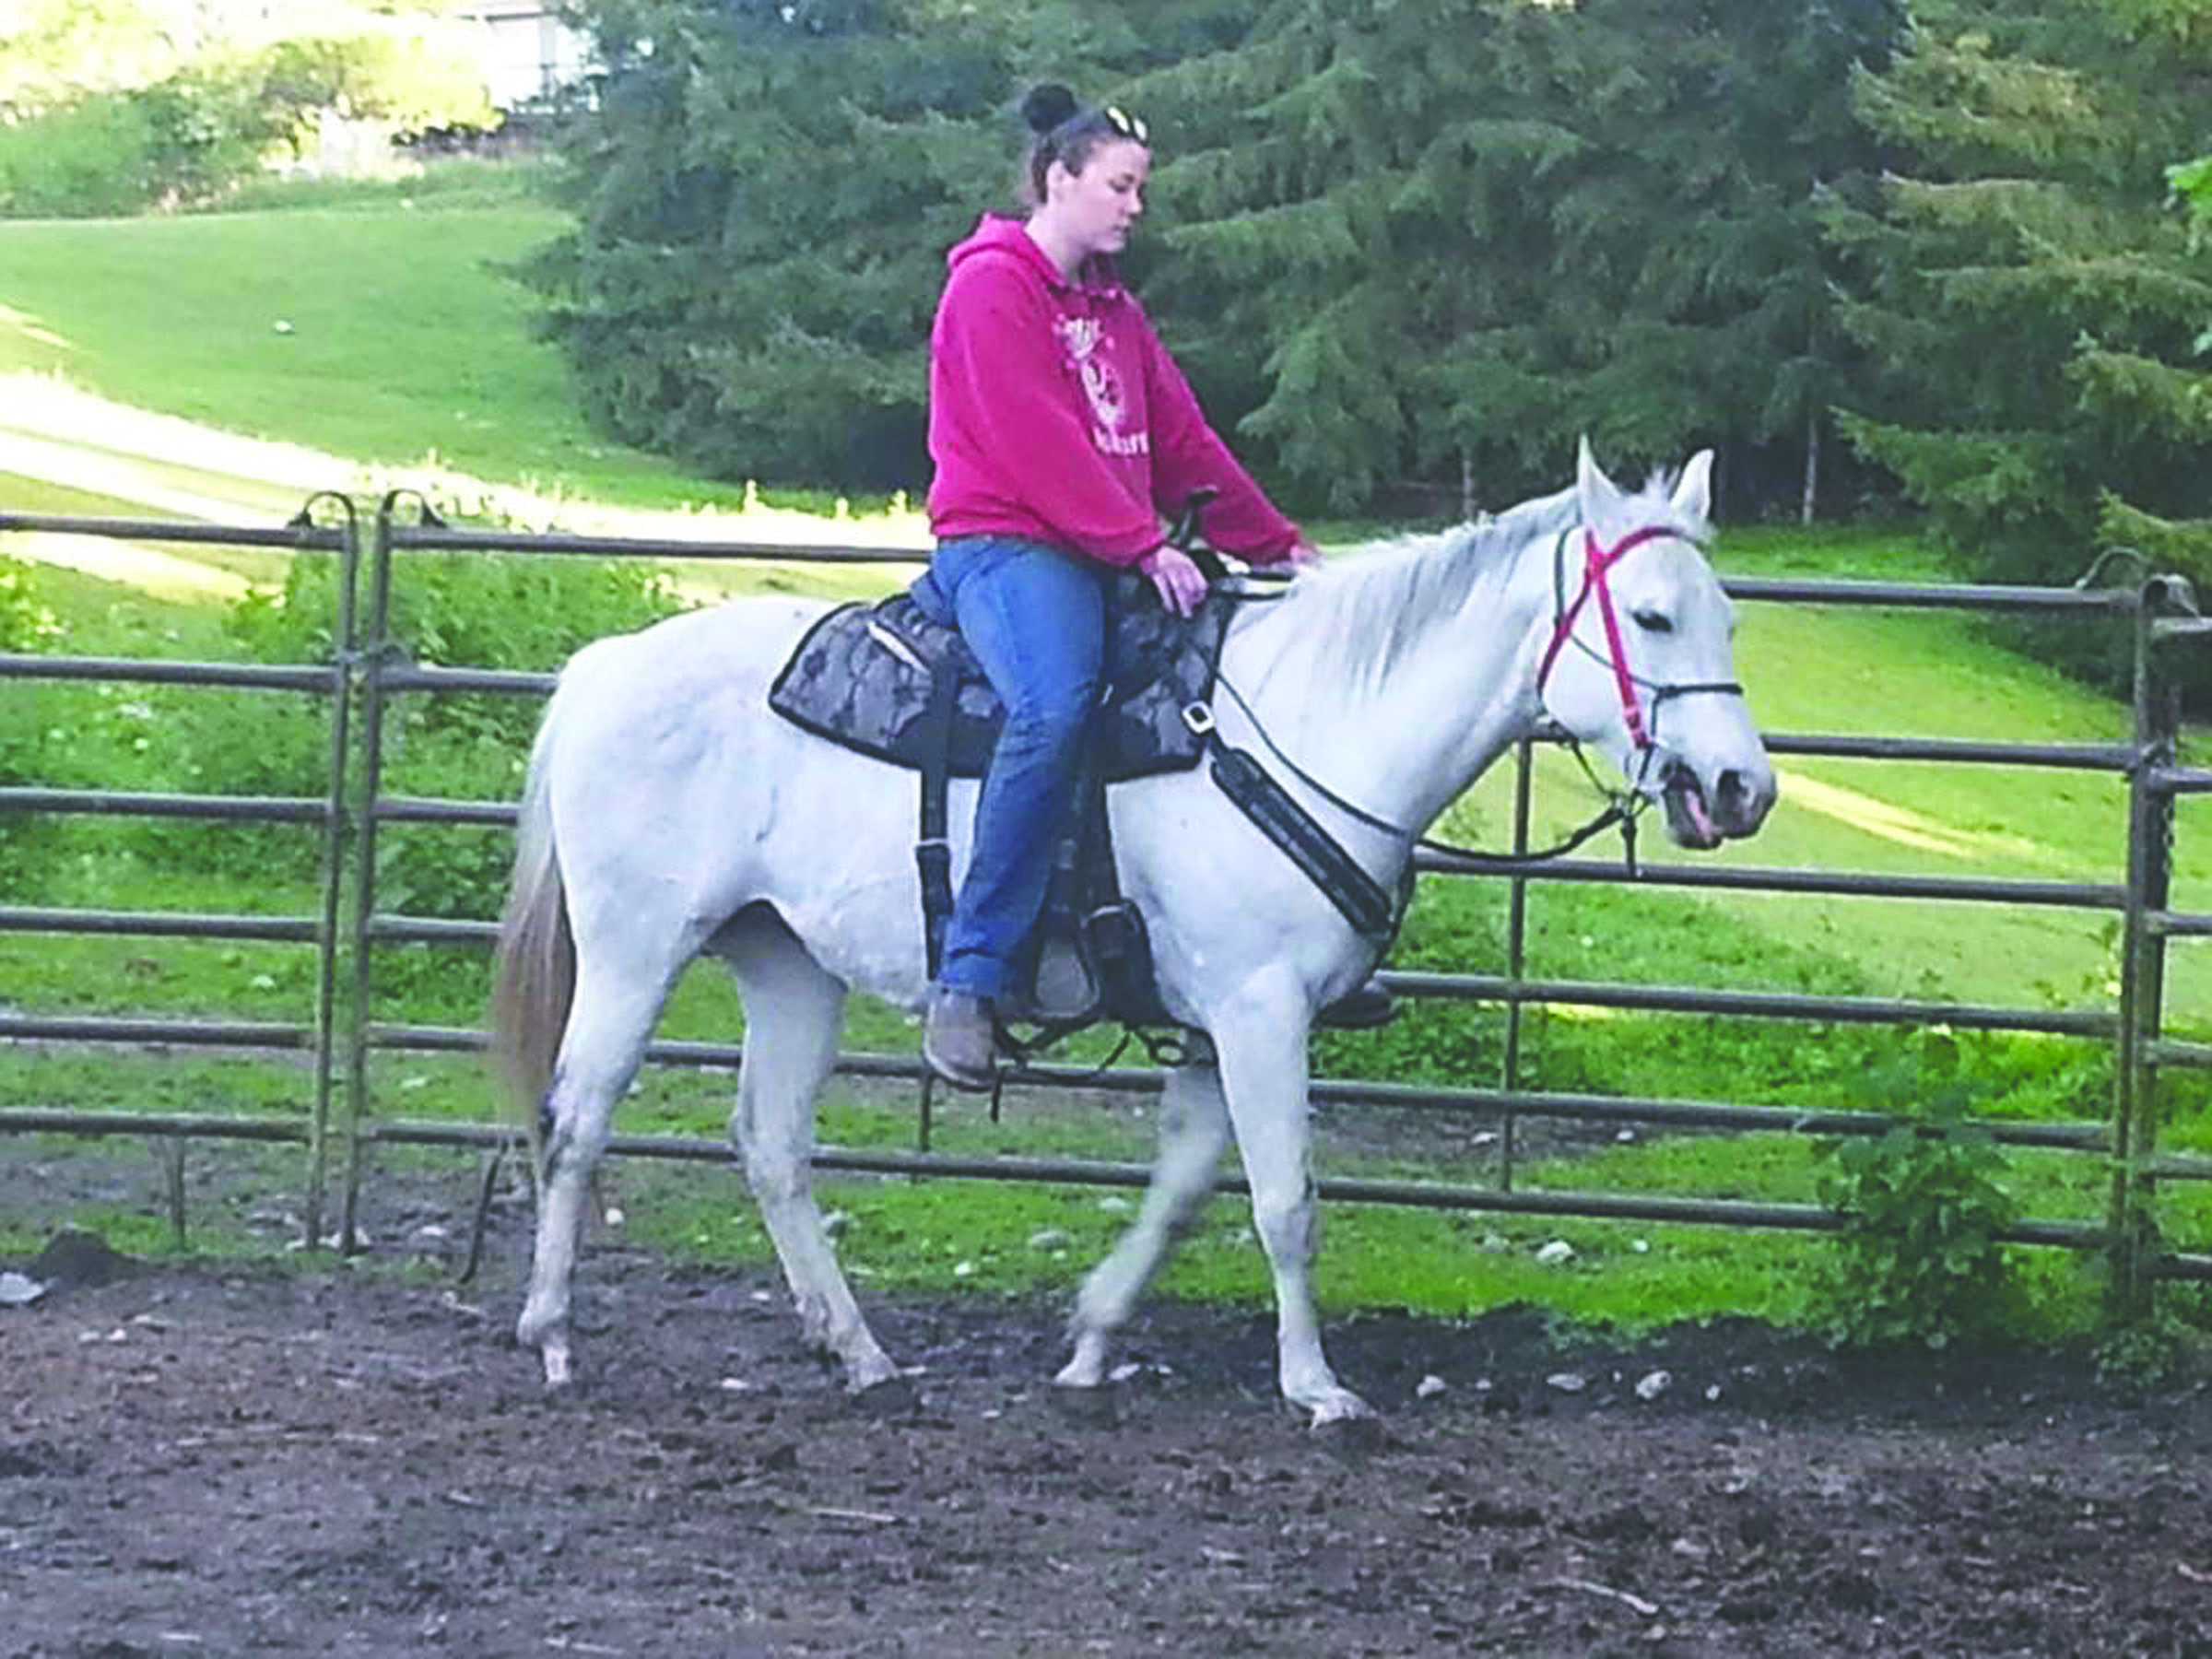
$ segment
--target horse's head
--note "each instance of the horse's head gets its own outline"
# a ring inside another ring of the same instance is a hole
[[[1757,831],[1776,797],[1775,778],[1733,671],[1734,608],[1701,551],[1709,528],[1712,451],[1700,452],[1669,488],[1656,479],[1641,493],[1623,492],[1598,468],[1585,441],[1578,461],[1579,524],[1557,546],[1550,629],[1540,663],[1537,688],[1547,712],[1577,740],[1611,757],[1634,791],[1663,805],[1670,835],[1681,846],[1706,850]]]

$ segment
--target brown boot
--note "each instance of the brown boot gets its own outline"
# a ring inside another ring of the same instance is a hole
[[[960,1088],[988,1091],[996,1080],[996,1054],[992,1004],[986,998],[936,985],[928,995],[922,1052],[926,1065],[938,1077]]]

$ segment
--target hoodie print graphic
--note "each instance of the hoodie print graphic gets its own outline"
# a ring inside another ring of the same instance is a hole
[[[1101,324],[1096,317],[1063,316],[1055,326],[1067,359],[1084,391],[1093,418],[1092,441],[1102,453],[1116,456],[1148,455],[1149,439],[1147,431],[1124,432],[1131,410],[1110,351],[1102,349],[1107,340]]]

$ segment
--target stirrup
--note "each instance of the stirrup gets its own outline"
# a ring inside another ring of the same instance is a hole
[[[1344,1030],[1365,1030],[1378,1029],[1394,1021],[1401,1011],[1395,995],[1377,980],[1371,978],[1356,989],[1319,1010],[1312,1021],[1317,1027]]]

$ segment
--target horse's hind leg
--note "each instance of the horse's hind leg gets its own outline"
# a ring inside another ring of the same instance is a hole
[[[747,1018],[736,1109],[731,1120],[731,1135],[743,1158],[747,1179],[794,1298],[806,1342],[841,1362],[849,1389],[858,1392],[892,1379],[898,1371],[865,1323],[841,1270],[812,1194],[815,1098],[834,1064],[846,996],[845,984],[825,971],[775,915],[757,909],[724,929],[710,947],[729,964],[739,983]]]
[[[518,1343],[540,1349],[547,1386],[564,1385],[571,1376],[570,1313],[572,1281],[590,1180],[608,1141],[613,1110],[632,1079],[665,994],[669,972],[632,973],[633,963],[612,968],[580,951],[577,983],[550,1089],[542,1109],[543,1139],[535,1248],[529,1292],[516,1329]]]
[[[1218,1159],[1229,1140],[1230,1125],[1218,1075],[1211,1066],[1189,1065],[1170,1071],[1160,1107],[1160,1150],[1137,1218],[1108,1257],[1086,1278],[1069,1323],[1076,1353],[1054,1380],[1064,1387],[1092,1388],[1102,1382],[1112,1334],[1124,1324],[1174,1239],[1211,1190]]]

